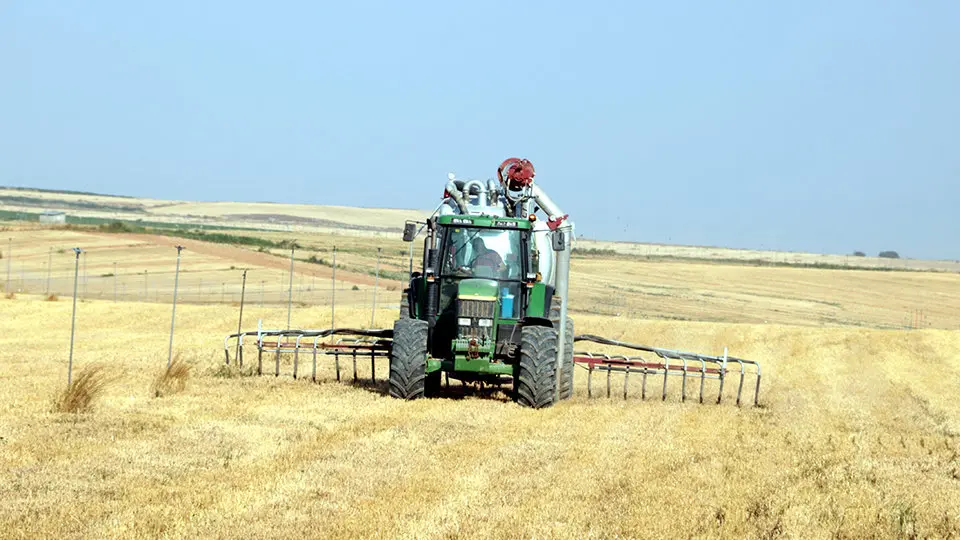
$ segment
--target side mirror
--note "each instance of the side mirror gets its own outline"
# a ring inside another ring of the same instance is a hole
[[[552,244],[553,250],[557,252],[564,251],[566,248],[566,244],[565,233],[559,230],[553,231],[552,240]]]
[[[403,233],[403,241],[408,242],[413,241],[416,236],[417,232],[417,224],[413,222],[406,222]]]

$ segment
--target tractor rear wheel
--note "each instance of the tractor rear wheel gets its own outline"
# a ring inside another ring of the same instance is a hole
[[[521,334],[520,360],[516,368],[514,380],[514,398],[520,405],[537,409],[553,405],[556,386],[557,333],[554,328],[535,326],[522,327]]]
[[[566,329],[563,364],[560,376],[560,399],[564,400],[568,399],[572,396],[573,390],[574,362],[573,361],[574,339],[574,324],[572,319],[568,317],[566,324]]]
[[[426,370],[428,326],[426,321],[415,319],[400,319],[395,322],[390,361],[389,391],[391,396],[401,399],[416,399],[424,396],[427,377]]]
[[[574,367],[573,363],[574,337],[574,324],[571,318],[567,316],[567,322],[564,351],[564,363],[562,367],[560,387],[560,399],[564,400],[568,399],[572,396],[573,386]],[[560,304],[562,300],[559,296],[554,296],[551,304],[550,313],[550,319],[555,327],[559,328],[560,315],[561,311]]]

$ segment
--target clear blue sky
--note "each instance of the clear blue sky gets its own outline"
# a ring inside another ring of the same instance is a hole
[[[506,156],[528,157],[536,164],[540,183],[570,213],[582,235],[607,239],[843,253],[892,249],[911,257],[960,259],[960,1],[936,1],[530,2],[160,2],[0,1],[0,185],[71,189],[162,198],[291,202],[431,209],[438,201],[448,170],[462,177],[490,177]]]

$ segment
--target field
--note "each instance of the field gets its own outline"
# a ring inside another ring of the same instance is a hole
[[[666,402],[619,397],[587,399],[585,372],[578,369],[575,398],[545,411],[521,410],[501,391],[452,387],[445,397],[406,403],[385,397],[386,362],[377,363],[376,383],[371,383],[369,362],[359,363],[360,381],[335,382],[329,360],[321,363],[318,383],[291,379],[291,360],[284,357],[282,377],[260,376],[223,365],[223,336],[236,330],[240,270],[249,268],[246,326],[282,327],[286,321],[289,251],[83,230],[9,229],[14,255],[4,254],[20,292],[0,301],[0,528],[2,537],[342,537],[475,538],[744,537],[948,537],[960,534],[960,362],[960,276],[954,273],[792,268],[598,254],[574,258],[572,307],[578,333],[594,333],[651,345],[741,356],[764,364],[759,408],[734,406],[730,387],[723,405],[679,403],[679,384],[672,385]],[[300,235],[304,257],[328,260],[337,244],[337,325],[369,326],[377,246],[381,248],[383,271],[403,273],[406,246],[392,238],[317,235]],[[85,300],[79,303],[75,373],[93,365],[104,365],[111,381],[91,413],[51,413],[53,400],[64,386],[71,305],[62,288],[72,285],[73,244],[88,248]],[[330,264],[295,262],[293,327],[328,326]],[[185,243],[174,350],[193,367],[184,392],[157,398],[150,386],[166,362],[175,243]],[[376,326],[388,326],[395,316],[399,281],[385,278],[380,281]],[[51,278],[61,298],[45,301],[46,261],[55,260]],[[256,283],[272,284],[258,303]],[[283,233],[257,233],[265,239],[285,240]]]

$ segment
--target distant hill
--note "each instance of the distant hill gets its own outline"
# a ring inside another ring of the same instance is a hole
[[[37,212],[43,210],[61,210],[80,218],[93,218],[174,223],[179,224],[209,225],[272,230],[310,230],[347,229],[355,231],[400,231],[406,220],[422,220],[429,213],[425,211],[398,209],[362,208],[305,204],[221,202],[197,202],[140,198],[71,191],[0,187],[0,210],[7,212]]]
[[[16,219],[19,213],[36,214],[45,210],[63,210],[73,223],[98,224],[106,220],[128,221],[146,226],[190,226],[271,231],[298,231],[363,236],[400,232],[406,220],[422,220],[430,214],[425,210],[371,208],[267,202],[199,202],[140,198],[58,190],[19,188],[0,188],[0,219]],[[654,243],[614,242],[581,238],[576,241],[577,252],[583,256],[615,255],[655,259],[698,259],[706,261],[788,266],[898,270],[928,270],[960,272],[960,261],[931,261],[903,258],[853,257],[849,255],[771,251],[702,246],[678,246]]]

